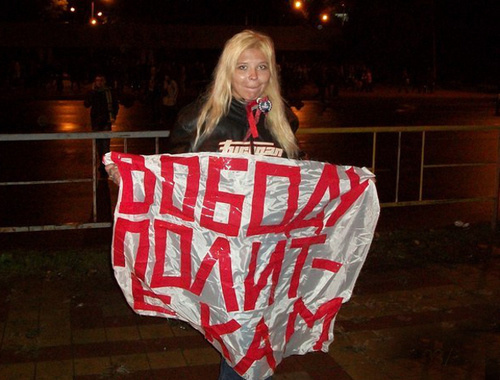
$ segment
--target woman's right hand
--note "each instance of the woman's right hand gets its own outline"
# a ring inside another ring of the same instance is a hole
[[[120,183],[121,178],[117,165],[113,163],[105,166],[105,169],[108,174],[109,178],[110,179],[117,185],[121,184]]]

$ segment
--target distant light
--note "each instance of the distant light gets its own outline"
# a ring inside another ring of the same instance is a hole
[[[342,22],[343,25],[345,22],[349,21],[349,18],[348,13],[335,13],[335,17],[339,18]]]
[[[96,25],[97,24],[97,20],[94,18],[90,20],[90,22],[92,25]]]
[[[79,127],[80,126],[76,123],[68,122],[59,122],[58,125],[57,130],[63,132],[77,131]]]
[[[75,7],[71,7],[70,10],[71,12],[75,12],[76,11]]]
[[[322,22],[328,22],[329,20],[329,15],[325,13],[321,14],[320,18]]]
[[[295,1],[294,4],[294,8],[297,9],[301,9],[303,5],[302,1]]]
[[[100,17],[104,14],[102,13],[101,11],[97,13],[97,16]]]

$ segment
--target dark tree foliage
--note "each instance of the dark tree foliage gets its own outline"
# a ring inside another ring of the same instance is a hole
[[[304,0],[306,9],[303,13],[292,10],[292,0],[271,1],[267,0],[240,1],[227,0],[67,0],[69,6],[77,7],[80,13],[71,15],[59,8],[49,6],[56,0],[10,0],[0,2],[0,22],[73,22],[88,23],[91,3],[105,12],[106,22],[117,23],[212,25],[236,25],[252,27],[302,25],[319,28],[318,14],[328,9],[333,17],[330,23],[322,26],[336,31],[337,38],[332,42],[331,55],[337,62],[363,64],[371,67],[378,80],[390,80],[398,77],[405,68],[418,76],[433,72],[438,81],[468,83],[499,81],[500,53],[500,0]],[[349,20],[342,24],[333,15],[340,10],[348,12]]]
[[[288,1],[277,1],[255,0],[251,2],[228,0],[151,0],[139,2],[135,0],[120,0],[120,18],[125,21],[132,22],[141,22],[210,25],[218,24],[229,25],[233,24],[240,25],[264,25],[283,24],[287,22],[286,18],[290,14]]]
[[[419,74],[435,70],[438,80],[448,81],[473,82],[494,80],[497,75],[499,40],[498,18],[500,11],[497,0],[477,0],[473,1],[455,0],[355,0],[350,6],[350,21],[344,29],[344,37],[346,41],[346,58],[366,62],[375,67],[377,72],[387,77],[398,75],[404,68]]]

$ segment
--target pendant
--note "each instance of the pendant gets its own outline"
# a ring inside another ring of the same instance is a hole
[[[260,111],[264,113],[268,113],[272,108],[272,104],[270,100],[266,97],[267,98],[258,98],[257,101],[258,107]]]

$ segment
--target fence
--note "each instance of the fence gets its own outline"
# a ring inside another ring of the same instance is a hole
[[[97,168],[96,139],[123,139],[124,148],[124,152],[128,152],[128,139],[154,139],[155,143],[155,154],[160,152],[159,146],[160,138],[167,138],[169,135],[169,131],[145,131],[143,132],[100,132],[78,133],[47,133],[25,134],[0,134],[0,142],[43,141],[72,140],[92,140],[92,157],[89,161],[92,165],[92,177],[88,178],[47,180],[33,181],[20,181],[0,182],[0,186],[17,186],[62,184],[92,183],[92,222],[75,221],[58,225],[50,225],[14,226],[0,227],[0,233],[37,231],[60,230],[76,229],[99,228],[108,228],[112,226],[111,222],[97,222],[97,180],[98,182]]]
[[[299,137],[307,135],[319,136],[327,134],[362,134],[371,136],[371,158],[368,166],[375,175],[384,162],[377,161],[377,155],[380,151],[378,139],[382,134],[393,134],[397,140],[395,164],[394,199],[381,202],[381,207],[407,207],[421,205],[431,206],[441,204],[465,202],[491,202],[491,225],[494,230],[497,223],[498,215],[500,176],[500,127],[496,126],[423,126],[421,127],[368,127],[346,128],[318,128],[298,129]],[[89,222],[76,221],[57,225],[49,225],[13,226],[0,227],[0,233],[55,230],[94,228],[111,228],[111,222],[97,222],[97,191],[96,139],[112,138],[117,139],[123,139],[125,153],[127,149],[127,140],[132,139],[155,139],[155,153],[159,153],[159,139],[168,137],[169,131],[145,131],[143,132],[103,132],[81,133],[14,134],[0,134],[0,143],[10,141],[42,141],[65,140],[92,140],[92,178],[62,179],[47,181],[20,181],[0,182],[0,186],[17,186],[80,183],[92,183],[93,190],[92,205],[93,221]],[[426,146],[430,135],[438,133],[447,134],[466,132],[489,132],[495,137],[491,145],[490,160],[469,162],[426,162],[427,151]],[[454,168],[466,168],[475,170],[468,180],[475,181],[477,176],[473,173],[487,166],[494,171],[494,175],[487,177],[489,188],[493,189],[489,195],[472,194],[472,196],[431,199],[424,196],[425,182],[425,172],[433,169]],[[402,161],[404,154],[402,143],[402,138],[404,134],[418,135],[420,147],[416,164],[418,168],[418,194],[417,199],[407,200],[400,199]]]

